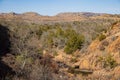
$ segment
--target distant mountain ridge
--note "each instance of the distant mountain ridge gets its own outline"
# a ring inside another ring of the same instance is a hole
[[[14,20],[12,19],[23,20],[29,22],[33,22],[37,23],[43,21],[41,22],[46,21],[55,21],[56,22],[57,21],[62,22],[63,21],[67,22],[72,21],[78,21],[85,20],[89,18],[89,19],[93,19],[106,18],[114,18],[115,17],[120,18],[120,15],[119,14],[115,14],[114,16],[114,14],[100,13],[85,12],[70,12],[60,13],[54,16],[47,16],[41,15],[35,12],[27,12],[19,14],[20,13],[11,12],[9,13],[0,13],[0,19]]]
[[[82,15],[90,17],[91,16],[99,16],[105,14],[109,14],[107,13],[100,13],[86,12],[62,12],[64,13],[59,13],[53,16],[57,16],[68,15],[74,15],[78,16]],[[36,12],[27,12],[21,13],[12,12],[8,13],[0,13],[0,15],[6,14],[8,15],[12,14],[10,15],[33,15],[44,16],[46,15],[42,15]]]
[[[65,13],[61,13],[57,14],[57,16],[68,15],[72,15],[81,16],[82,15],[88,17],[95,16],[99,16],[105,13],[98,13],[86,12],[67,12]]]

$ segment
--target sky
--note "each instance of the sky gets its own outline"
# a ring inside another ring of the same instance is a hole
[[[18,13],[31,12],[36,12],[42,15],[55,15],[62,12],[88,12],[103,13],[118,14],[120,14],[120,0],[0,0],[0,13],[5,13],[14,12]]]

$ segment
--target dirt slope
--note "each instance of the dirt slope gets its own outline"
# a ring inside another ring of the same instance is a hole
[[[107,32],[102,34],[106,35],[106,39],[105,39],[101,41],[100,42],[98,38],[92,42],[88,48],[86,53],[85,53],[79,58],[79,62],[77,62],[80,66],[81,69],[90,69],[94,71],[95,72],[91,75],[96,76],[100,76],[101,74],[101,77],[104,76],[104,75],[113,77],[113,79],[115,79],[119,77],[120,75],[119,76],[120,72],[120,65],[119,67],[120,61],[120,23],[116,23],[118,24],[113,25],[113,27],[111,27],[111,29]],[[107,63],[109,63],[108,59],[108,57],[110,61],[111,60],[110,64],[112,64],[108,66]],[[109,67],[112,66],[115,65],[115,67],[111,68]],[[116,66],[114,63],[114,62],[118,64]],[[113,63],[112,61],[113,59]]]

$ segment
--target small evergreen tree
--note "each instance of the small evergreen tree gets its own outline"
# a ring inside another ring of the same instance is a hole
[[[77,35],[74,35],[70,36],[67,42],[64,50],[67,54],[71,54],[72,53],[78,49],[81,49],[83,42],[84,44],[85,39],[83,35],[75,34]]]

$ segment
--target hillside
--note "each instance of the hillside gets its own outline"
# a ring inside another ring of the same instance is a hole
[[[60,13],[54,16],[44,16],[34,12],[27,12],[22,14],[18,14],[13,12],[11,13],[1,13],[0,16],[0,78],[1,80],[5,80],[8,78],[11,80],[67,80],[85,80],[87,79],[92,80],[96,79],[103,80],[111,80],[115,79],[116,80],[120,78],[120,68],[119,64],[120,56],[120,15],[117,15],[101,13],[80,12],[76,13]]]
[[[70,12],[66,13],[60,13],[54,16],[43,16],[37,13],[33,12],[27,12],[22,14],[18,14],[13,12],[9,13],[1,13],[0,16],[1,19],[10,20],[22,20],[26,22],[38,23],[43,22],[41,23],[46,22],[63,22],[78,21],[84,20],[91,19],[89,20],[94,19],[106,19],[104,18],[109,19],[107,18],[112,19],[118,19],[119,21],[120,16],[119,15],[115,15],[102,13],[95,13],[85,12],[71,13]]]
[[[83,54],[79,59],[77,63],[78,64],[79,62],[80,68],[85,68],[90,69],[94,71],[92,75],[95,76],[99,76],[99,78],[103,77],[103,79],[108,79],[109,76],[112,80],[113,79],[117,80],[119,77],[120,68],[119,64],[120,64],[119,62],[120,58],[120,53],[119,55],[120,51],[120,23],[117,23],[113,25],[106,33],[102,33],[100,36],[103,34],[107,37],[102,40],[100,40],[100,37],[97,38],[93,41],[92,42],[87,49],[86,53]]]
[[[96,39],[92,41],[88,47],[85,52],[77,51],[72,55],[65,55],[67,54],[63,52],[59,52],[59,55],[55,57],[56,62],[57,61],[61,61],[72,67],[72,71],[69,72],[73,73],[70,75],[68,76],[74,76],[72,74],[78,74],[77,75],[78,80],[81,79],[91,79],[89,80],[95,79],[110,80],[108,79],[114,80],[115,78],[115,80],[119,79],[120,66],[119,67],[120,61],[119,63],[120,59],[120,53],[119,55],[120,51],[120,22],[119,22],[117,23],[112,26],[111,27],[107,32],[102,32]],[[86,78],[86,76],[84,77],[85,76],[80,76],[80,74],[81,74],[84,73],[88,75]],[[107,37],[101,39],[101,35],[105,35]],[[69,71],[69,69],[70,68],[63,68],[63,71],[66,71],[66,69]]]

